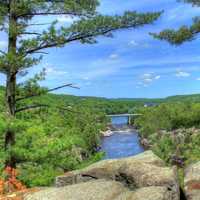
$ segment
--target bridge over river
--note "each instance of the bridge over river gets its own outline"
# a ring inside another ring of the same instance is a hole
[[[137,113],[135,114],[118,114],[108,115],[106,116],[112,119],[112,123],[115,122],[113,123],[117,122],[118,119],[120,119],[120,124],[121,122],[125,124],[131,125],[131,119],[142,115],[142,114]],[[126,121],[127,119],[127,123]],[[123,119],[125,120],[122,120]]]

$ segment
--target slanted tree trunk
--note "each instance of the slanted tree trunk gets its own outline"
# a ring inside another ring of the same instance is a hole
[[[17,34],[15,33],[16,29],[17,19],[14,12],[15,8],[15,1],[17,0],[10,0],[10,8],[9,25],[9,29],[8,48],[8,55],[11,55],[12,59],[9,63],[8,70],[7,68],[6,87],[6,102],[8,117],[11,121],[14,117],[15,119],[16,101],[15,97],[16,95],[16,74],[17,70],[16,68],[16,64],[14,61],[16,57],[17,38]],[[10,150],[15,143],[15,133],[13,130],[9,130],[9,127],[5,135],[5,151],[6,151]],[[16,167],[15,157],[11,154],[5,163],[7,167],[8,166],[12,167]]]

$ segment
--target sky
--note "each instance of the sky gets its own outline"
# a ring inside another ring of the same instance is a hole
[[[140,28],[135,29],[123,30],[114,32],[114,38],[98,37],[98,43],[93,45],[84,45],[77,42],[69,44],[62,48],[54,48],[48,50],[49,54],[45,56],[42,62],[29,71],[28,77],[32,77],[36,73],[45,68],[47,73],[46,80],[40,84],[52,88],[67,83],[73,83],[81,88],[77,89],[64,88],[56,92],[60,93],[84,96],[95,96],[111,98],[156,98],[165,97],[173,95],[200,93],[200,37],[191,42],[187,42],[180,46],[172,46],[166,42],[157,40],[151,37],[148,32],[158,32],[166,28],[177,28],[183,25],[191,25],[193,17],[197,16],[200,12],[200,8],[193,7],[189,4],[180,3],[175,0],[141,0],[137,1],[129,0],[101,0],[101,6],[97,9],[104,14],[123,14],[125,10],[143,12],[164,11],[163,15],[154,23]],[[74,20],[67,16],[62,16],[57,18],[60,24],[68,26]],[[4,49],[7,44],[5,35],[0,32],[0,49]],[[0,74],[0,84],[5,84],[5,77]],[[36,21],[48,21],[48,18],[37,18]],[[25,79],[19,77],[19,82]]]

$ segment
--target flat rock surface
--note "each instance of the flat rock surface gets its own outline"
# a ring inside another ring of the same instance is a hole
[[[30,195],[30,194],[25,197],[26,200],[168,200],[172,199],[172,197],[168,191],[166,187],[147,187],[135,190],[136,191],[130,191],[121,184],[119,182],[111,181],[100,180],[96,181],[92,181],[84,183],[82,183],[70,186],[66,186],[61,188],[50,188]]]
[[[51,188],[26,196],[24,200],[97,200],[179,200],[179,187],[177,179],[176,169],[165,167],[164,162],[150,151],[148,151],[136,156],[122,159],[106,160],[98,162],[84,169],[73,171],[62,176],[56,177],[56,184],[57,188]]]

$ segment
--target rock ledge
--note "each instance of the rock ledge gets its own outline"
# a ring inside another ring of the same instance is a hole
[[[136,156],[122,159],[106,160],[98,162],[84,169],[71,172],[56,178],[56,187],[52,188],[49,188],[25,197],[25,200],[179,200],[179,185],[178,185],[176,169],[165,167],[164,162],[151,151],[147,151]]]

